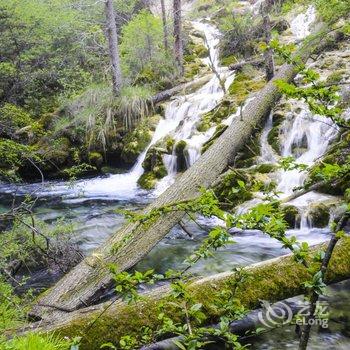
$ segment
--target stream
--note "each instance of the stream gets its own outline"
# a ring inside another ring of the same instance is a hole
[[[38,218],[52,225],[63,219],[74,224],[74,240],[85,254],[90,253],[123,225],[124,217],[116,212],[116,208],[134,210],[143,208],[173,183],[177,174],[175,153],[165,156],[163,160],[169,174],[159,182],[154,191],[146,191],[138,188],[137,181],[143,172],[142,164],[149,148],[166,135],[171,135],[176,141],[185,140],[187,144],[187,165],[191,166],[200,156],[202,145],[215,133],[215,126],[202,134],[196,130],[196,124],[202,115],[216,106],[224,95],[218,78],[213,74],[211,80],[195,92],[185,96],[178,96],[167,103],[164,116],[160,121],[149,145],[139,157],[135,165],[129,172],[84,180],[80,180],[73,184],[53,181],[42,184],[12,185],[0,184],[0,199],[1,207],[6,208],[10,206],[14,196],[18,202],[28,193],[38,197],[35,213]],[[283,123],[282,156],[296,156],[297,162],[312,165],[325,151],[337,134],[337,130],[331,125],[319,122],[318,117],[311,114],[305,105],[299,102],[292,102],[293,107]],[[200,262],[190,272],[197,274],[206,275],[229,270],[235,267],[244,266],[278,256],[286,253],[279,243],[257,231],[237,231],[234,235],[235,244],[227,246],[212,258]],[[332,319],[327,330],[315,330],[309,349],[350,349],[350,282],[346,281],[328,288]],[[179,227],[175,227],[135,268],[141,270],[152,268],[161,273],[170,268],[174,269],[182,267],[183,260],[197,248],[205,237],[206,233],[193,224],[186,222],[186,226],[193,234],[193,238],[188,237]],[[329,229],[314,228],[307,214],[310,204],[332,199],[332,197],[312,192],[292,202],[298,209],[301,216],[300,225],[288,231],[288,235],[294,235],[301,241],[316,244],[329,239]],[[292,327],[284,327],[249,340],[253,349],[297,349],[297,338]],[[218,46],[220,35],[217,29],[206,21],[194,21],[192,26],[205,34],[209,48],[212,63],[228,88],[234,79],[235,73],[219,65]],[[302,185],[306,174],[295,170],[286,172],[278,171],[269,175],[278,185],[278,190],[285,196],[289,195],[294,187]],[[296,39],[300,40],[309,34],[309,26],[315,20],[314,10],[309,8],[307,12],[295,18],[291,27]],[[260,163],[277,163],[278,157],[267,142],[267,136],[272,127],[272,114],[261,135],[261,148]],[[51,284],[55,278],[46,271],[36,271],[31,276],[28,282],[31,287],[41,289]],[[217,224],[214,220],[200,219],[202,225],[209,228]],[[255,199],[241,206],[240,210],[245,210],[259,201]],[[228,116],[227,124],[233,121],[236,115]],[[204,63],[209,64],[208,59],[204,59]]]

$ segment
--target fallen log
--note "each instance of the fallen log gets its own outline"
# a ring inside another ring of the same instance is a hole
[[[190,93],[205,84],[211,79],[213,75],[212,74],[208,74],[195,80],[190,82],[179,85],[167,90],[160,92],[152,97],[150,98],[150,102],[154,105],[169,99],[174,96],[178,94],[186,94]]]
[[[54,332],[62,336],[74,337],[83,336],[81,349],[98,350],[103,343],[110,342],[117,344],[123,335],[139,336],[141,328],[145,325],[155,331],[160,326],[162,321],[158,319],[159,304],[169,302],[169,286],[163,286],[143,294],[143,298],[138,302],[131,304],[127,304],[119,300],[113,303],[109,302],[68,313],[62,314],[60,319],[47,319],[31,325],[21,332],[35,331],[40,332]],[[272,303],[277,301],[286,299],[304,293],[303,283],[311,278],[306,268],[290,254],[245,267],[248,277],[238,285],[235,295],[247,309],[255,309],[260,307],[260,300],[266,300]],[[221,315],[218,310],[213,304],[219,292],[233,286],[237,276],[235,272],[225,272],[193,281],[188,286],[188,291],[195,302],[203,304],[203,309],[207,317],[207,324],[215,324]],[[336,246],[327,271],[326,280],[329,284],[338,282],[350,278],[350,237],[346,236],[340,240]],[[165,306],[165,312],[175,319],[179,319],[180,310],[171,306]],[[314,252],[327,248],[328,242],[311,247]]]
[[[60,280],[56,285],[39,297],[37,303],[29,314],[34,318],[52,317],[60,314],[58,308],[72,311],[96,303],[99,299],[112,285],[112,280],[107,266],[112,263],[118,266],[120,271],[126,270],[132,267],[151,251],[151,250],[183,216],[184,212],[167,213],[146,228],[133,223],[127,223],[90,256],[85,259]],[[198,196],[200,188],[208,188],[229,165],[257,127],[264,121],[271,108],[282,95],[275,83],[276,80],[292,81],[296,73],[294,66],[285,64],[279,70],[275,76],[247,105],[242,114],[241,118],[236,118],[226,130],[208,150],[201,156],[197,162],[178,178],[176,182],[143,211],[147,212],[152,209],[176,202],[193,198]],[[312,40],[308,40],[304,46],[297,51],[298,56],[305,61],[315,48],[319,47],[320,36],[315,36]]]
[[[252,311],[241,319],[233,321],[229,324],[229,330],[231,333],[243,338],[248,336],[254,332],[258,328],[266,328],[266,323],[268,326],[267,330],[271,330],[280,327],[289,323],[290,319],[301,311],[305,311],[309,308],[304,306],[306,305],[293,300],[283,300],[282,302],[278,302],[271,305],[268,310],[262,308],[256,309]],[[163,340],[143,347],[140,350],[177,350],[179,349],[175,343],[175,341],[181,341],[182,336],[179,336]],[[281,317],[272,318],[273,322],[268,322],[270,315],[281,315]],[[213,340],[209,335],[208,340],[215,341],[215,337]],[[216,324],[214,328],[219,327]],[[265,324],[262,320],[266,321]]]
[[[229,66],[229,70],[233,70],[238,71],[242,70],[244,66],[249,65],[251,65],[255,67],[262,67],[265,63],[262,57],[257,59],[255,59],[243,61],[232,64]]]

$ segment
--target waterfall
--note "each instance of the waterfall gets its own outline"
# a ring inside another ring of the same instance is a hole
[[[186,142],[186,163],[188,167],[192,166],[196,160],[200,157],[203,144],[212,137],[217,127],[211,128],[205,132],[201,132],[197,131],[196,126],[202,115],[212,109],[217,105],[224,94],[220,81],[215,74],[210,81],[193,94],[178,97],[167,105],[165,112],[165,120],[169,127],[167,134],[171,136],[176,142],[182,140]],[[196,30],[202,31],[205,35],[210,57],[204,58],[203,63],[213,67],[218,73],[221,79],[225,81],[225,88],[228,89],[234,78],[234,74],[225,67],[220,67],[219,62],[219,52],[218,48],[220,33],[215,27],[208,23],[195,21],[191,23]],[[168,173],[166,177],[160,180],[157,185],[153,195],[157,196],[163,192],[174,182],[177,171],[176,166],[177,162],[175,153],[173,149],[172,155],[163,155],[163,161]]]
[[[338,130],[331,120],[329,119],[312,114],[304,103],[293,100],[293,110],[287,114],[286,120],[283,122],[282,131],[284,141],[282,145],[281,153],[283,157],[293,156],[298,164],[303,164],[310,165],[314,164],[315,160],[323,155],[331,142],[337,134]],[[277,189],[287,195],[291,194],[294,188],[302,185],[306,177],[306,172],[294,170],[280,172],[281,178]]]
[[[167,135],[172,136],[175,141],[185,140],[187,144],[186,152],[188,155],[186,160],[187,166],[191,166],[200,156],[202,145],[211,138],[215,131],[214,127],[203,133],[196,131],[196,125],[202,115],[217,106],[224,93],[219,80],[214,73],[209,82],[195,92],[184,96],[178,96],[166,105],[164,118],[159,121],[150,143],[138,158],[134,166],[128,173],[77,181],[74,186],[70,186],[65,183],[57,183],[40,191],[42,195],[62,195],[74,202],[89,199],[102,199],[106,198],[122,200],[130,200],[145,192],[138,188],[137,181],[144,172],[142,164],[150,147]],[[212,65],[228,89],[234,78],[234,74],[226,67],[219,67],[219,51],[218,46],[221,33],[212,25],[204,21],[195,21],[191,23],[195,29],[204,33],[210,56],[201,60],[208,66]],[[177,172],[175,151],[170,155],[164,155],[163,160],[169,174],[157,185],[154,195],[158,195],[173,183]]]
[[[310,5],[305,13],[302,13],[296,16],[291,22],[291,31],[295,39],[299,40],[303,39],[310,34],[310,29],[311,25],[315,22],[316,18],[316,10],[314,6]]]

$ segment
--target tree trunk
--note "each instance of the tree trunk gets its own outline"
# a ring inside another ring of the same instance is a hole
[[[275,72],[274,61],[273,52],[272,48],[267,48],[264,53],[265,68],[266,74],[266,80],[269,81],[273,78]],[[271,38],[271,25],[270,18],[268,12],[267,6],[261,5],[261,9],[263,20],[264,40],[267,46],[271,45],[270,44]]]
[[[229,68],[229,70],[234,70],[238,71],[242,70],[245,65],[251,65],[257,67],[263,66],[264,64],[264,60],[261,58],[257,58],[259,59],[252,59],[235,63],[230,65]]]
[[[161,1],[161,5],[162,19],[163,25],[164,47],[167,52],[169,51],[168,35],[167,20],[165,4],[165,0],[159,0]]]
[[[52,317],[55,310],[54,306],[70,310],[74,310],[97,302],[100,298],[113,283],[107,266],[112,263],[117,265],[120,271],[126,270],[132,267],[150,252],[153,247],[180,221],[185,213],[179,212],[165,214],[146,228],[130,223],[125,224],[118,232],[111,237],[89,257],[85,259],[70,272],[66,275],[54,286],[40,297],[31,314],[38,317]],[[280,68],[276,75],[255,97],[246,107],[242,114],[242,118],[236,118],[223,134],[216,141],[197,161],[193,166],[177,178],[176,182],[171,186],[150,205],[143,212],[148,212],[152,209],[183,200],[191,199],[198,196],[200,188],[209,188],[221,173],[233,162],[236,155],[249,139],[255,128],[261,125],[275,103],[281,95],[276,85],[275,80],[291,81],[295,75],[294,66],[286,64]],[[314,47],[317,38],[315,35],[314,40],[308,40],[306,46],[298,51],[299,56],[305,60]],[[113,247],[122,246],[115,254]]]
[[[47,331],[54,331],[61,335],[70,337],[83,336],[83,344],[81,349],[99,349],[102,343],[111,342],[117,345],[122,335],[140,336],[140,330],[143,326],[147,326],[154,330],[163,322],[158,319],[159,304],[165,302],[165,313],[167,313],[166,303],[169,299],[169,286],[162,286],[145,293],[139,302],[131,304],[126,304],[119,300],[113,303],[107,302],[97,306],[87,308],[70,313],[62,314],[59,319],[49,319],[36,323],[21,331],[22,333],[31,330],[42,332]],[[289,298],[304,293],[303,283],[310,279],[311,275],[303,265],[295,260],[293,254],[283,256],[245,267],[249,277],[238,285],[235,296],[248,309],[259,308],[261,300],[272,302]],[[233,285],[236,278],[234,272],[225,272],[197,280],[189,284],[188,291],[195,302],[203,304],[203,308],[207,318],[207,324],[215,324],[221,315],[212,305],[218,294],[229,286]],[[334,283],[350,278],[350,237],[344,237],[338,243],[333,254],[327,271],[326,278],[327,283]],[[179,316],[179,309],[170,306],[171,317],[175,319]],[[310,248],[315,252],[326,248],[328,242]]]
[[[196,89],[198,89],[205,84],[212,78],[212,74],[208,74],[195,80],[190,82],[179,85],[167,90],[160,92],[152,97],[151,96],[150,102],[154,105],[169,99],[175,95],[180,93],[183,94],[187,94],[194,91]]]
[[[113,5],[113,0],[105,0],[106,29],[106,34],[108,42],[109,48],[109,53],[112,72],[113,91],[116,96],[120,95],[121,88],[122,84],[122,75],[121,71],[118,44],[118,39],[116,23],[115,15]]]
[[[173,0],[173,6],[174,28],[174,50],[175,60],[181,75],[185,74],[184,73],[183,60],[183,54],[182,33],[182,28],[181,7],[181,0]]]

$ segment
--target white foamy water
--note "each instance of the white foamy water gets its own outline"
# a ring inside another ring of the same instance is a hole
[[[310,29],[311,25],[315,22],[316,18],[316,8],[311,5],[310,5],[305,13],[302,13],[297,16],[291,21],[290,28],[292,33],[295,38],[295,39],[299,40],[303,39],[310,34]]]
[[[187,165],[191,166],[200,156],[202,145],[215,133],[215,127],[204,133],[199,133],[196,129],[196,124],[202,115],[215,107],[224,95],[220,81],[214,73],[209,82],[195,92],[184,96],[176,97],[166,105],[164,118],[159,122],[149,145],[138,158],[132,170],[127,173],[113,175],[86,180],[80,180],[71,185],[66,182],[49,184],[39,190],[40,196],[64,196],[68,201],[75,202],[83,201],[87,199],[106,199],[130,200],[145,192],[138,188],[137,181],[144,172],[142,164],[150,147],[167,135],[172,136],[176,141],[185,140],[187,144]],[[234,79],[234,73],[228,70],[228,68],[219,66],[219,53],[218,46],[220,38],[220,32],[212,25],[206,22],[197,21],[192,23],[195,29],[204,32],[211,59],[207,58],[203,59],[204,63],[213,67],[219,74],[221,80],[225,82],[225,87],[228,88]],[[168,171],[168,176],[159,183],[153,195],[158,195],[173,183],[177,171],[176,164],[176,157],[173,151],[173,155],[164,155],[164,163]],[[22,190],[26,192],[27,188],[23,186]]]
[[[307,106],[303,102],[293,101],[294,109],[288,114],[282,126],[282,132],[284,141],[282,145],[281,155],[284,157],[293,156],[298,164],[302,164],[311,165],[326,152],[327,148],[338,132],[337,128],[330,119],[314,115],[310,112]],[[278,190],[289,196],[293,191],[293,189],[302,185],[306,177],[307,173],[299,170],[292,170],[290,171],[284,171],[280,173],[280,178]]]
[[[176,142],[184,140],[187,145],[185,150],[187,167],[191,167],[200,156],[203,144],[211,138],[215,131],[216,127],[211,128],[205,132],[199,132],[196,127],[202,115],[211,110],[217,105],[224,95],[220,80],[215,74],[210,81],[195,93],[188,95],[179,97],[167,105],[165,113],[165,121],[172,127],[167,134],[171,136]],[[230,86],[234,78],[234,73],[228,70],[228,68],[219,66],[219,50],[218,46],[220,38],[220,32],[213,26],[205,22],[193,22],[194,28],[205,33],[207,45],[210,53],[210,58],[204,58],[203,62],[209,66],[213,66],[224,83],[226,90]],[[153,194],[157,196],[163,192],[175,181],[175,177],[177,173],[177,160],[174,150],[172,155],[164,155],[163,161],[168,173],[166,177],[159,181]]]

